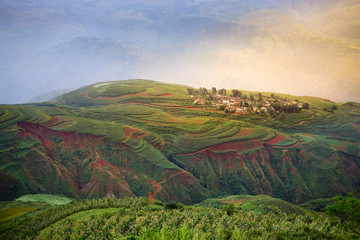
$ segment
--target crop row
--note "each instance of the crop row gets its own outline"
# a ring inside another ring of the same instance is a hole
[[[322,216],[275,214],[261,214],[247,213],[237,210],[230,214],[223,210],[211,208],[188,208],[177,210],[162,210],[153,206],[146,206],[136,209],[120,209],[101,214],[85,216],[79,219],[73,218],[68,218],[64,220],[59,224],[47,228],[40,233],[40,238],[75,239],[171,239],[264,239],[350,239],[355,237],[339,226],[337,222]]]
[[[24,121],[29,118],[27,112],[21,107],[12,107],[7,109],[5,109],[12,113],[6,113],[6,116],[0,119],[0,129],[6,128],[7,127],[20,121]]]

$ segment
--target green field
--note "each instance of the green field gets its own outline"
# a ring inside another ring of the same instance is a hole
[[[16,201],[29,202],[41,202],[46,203],[52,205],[59,205],[66,204],[72,201],[71,199],[61,196],[52,195],[44,194],[29,194],[16,199]]]
[[[0,222],[6,221],[10,219],[27,213],[36,209],[38,208],[28,207],[11,207],[13,208],[3,209],[5,210],[0,210]]]

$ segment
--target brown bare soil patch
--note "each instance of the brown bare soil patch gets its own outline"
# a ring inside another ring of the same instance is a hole
[[[90,92],[91,88],[89,89],[88,90],[83,92],[82,95],[83,96],[86,98],[92,98],[87,94]]]
[[[250,150],[256,148],[261,148],[263,143],[262,141],[257,140],[245,141],[239,141],[229,142],[211,146],[212,147],[205,148],[201,150],[194,152],[179,154],[178,155],[191,155],[204,152],[206,151],[217,152],[224,152],[228,151],[239,152]]]
[[[144,135],[144,132],[140,131],[141,130],[136,129],[126,126],[124,126],[124,133],[127,140],[128,138],[133,137],[134,139],[138,139]]]
[[[107,171],[111,176],[115,173],[118,173],[119,171],[115,166],[108,162],[104,160],[99,156],[97,154],[97,160],[90,165],[94,168],[96,168],[101,169],[105,167],[108,167],[112,170],[108,171]]]
[[[258,140],[254,140],[250,141],[238,141],[225,143],[212,146],[208,148],[209,150],[216,151],[224,151],[233,150],[238,152],[246,150],[248,150],[259,147],[262,147],[262,142]]]
[[[285,136],[280,134],[276,134],[275,137],[267,141],[265,141],[265,143],[273,145],[278,143],[286,139],[286,137]]]
[[[255,131],[254,129],[250,128],[242,128],[238,131],[239,132],[235,134],[234,137],[238,137],[245,136],[249,135]]]
[[[149,192],[149,196],[148,197],[151,202],[154,202],[155,200],[155,195],[159,192],[161,191],[162,187],[161,188],[160,183],[157,182],[152,180],[147,180],[147,182],[151,184],[153,187],[153,191]]]
[[[43,125],[47,127],[51,127],[59,124],[64,122],[65,121],[61,118],[56,116],[52,116],[51,120],[43,124]]]
[[[148,197],[151,202],[154,202],[155,200],[155,196],[162,190],[162,186],[160,184],[164,183],[165,182],[171,178],[172,178],[178,175],[184,173],[182,172],[183,171],[172,174],[168,177],[163,179],[162,181],[158,182],[157,182],[153,180],[147,180],[148,183],[152,184],[153,188],[153,191],[149,192],[149,196]]]
[[[306,121],[301,121],[301,122],[294,125],[298,126],[303,125],[305,122]]]

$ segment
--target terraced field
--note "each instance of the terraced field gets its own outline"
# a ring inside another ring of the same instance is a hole
[[[359,103],[337,104],[328,100],[309,97],[285,96],[289,99],[309,104],[309,109],[303,109],[297,113],[261,114],[250,113],[236,114],[225,113],[209,105],[196,105],[188,93],[190,87],[143,80],[128,80],[94,84],[65,94],[57,98],[57,102],[20,105],[0,106],[0,135],[1,181],[10,183],[1,187],[3,200],[10,200],[27,193],[54,193],[76,198],[90,198],[104,196],[145,196],[151,199],[174,200],[190,203],[198,202],[208,197],[244,194],[267,194],[295,203],[300,203],[320,197],[328,197],[349,192],[359,195],[360,158]]]

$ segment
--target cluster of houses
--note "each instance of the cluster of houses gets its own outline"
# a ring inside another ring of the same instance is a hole
[[[271,97],[262,97],[260,101],[251,100],[246,98],[234,97],[223,95],[218,94],[212,95],[206,97],[202,96],[199,97],[191,95],[192,99],[194,100],[194,104],[200,105],[204,105],[209,104],[215,108],[217,108],[226,112],[239,114],[252,112],[253,113],[261,113],[261,112],[265,113],[270,111],[275,112],[279,112],[279,106],[292,106],[299,109],[303,108],[302,104],[298,102],[280,98],[278,97],[275,98]]]

